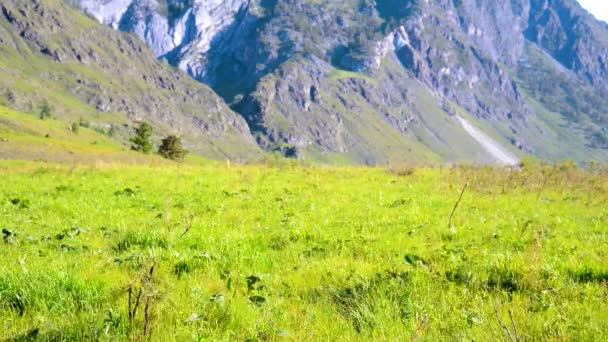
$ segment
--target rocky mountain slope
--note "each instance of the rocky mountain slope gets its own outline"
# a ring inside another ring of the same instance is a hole
[[[439,0],[352,0],[344,1],[270,0],[76,0],[80,6],[104,24],[138,35],[153,49],[157,57],[185,71],[195,79],[208,85],[246,119],[259,144],[267,150],[278,150],[289,156],[332,162],[341,161],[374,164],[403,161],[453,161],[498,162],[529,154],[545,159],[608,160],[608,26],[596,20],[573,0],[515,0],[511,1]],[[471,128],[483,133],[491,145],[481,143]],[[488,145],[500,148],[499,154]]]
[[[130,127],[141,120],[153,124],[158,136],[171,133],[183,136],[188,149],[208,157],[244,160],[259,157],[261,152],[242,117],[235,113],[208,87],[192,80],[184,73],[158,61],[141,40],[130,34],[124,34],[103,26],[63,0],[2,0],[0,4],[0,102],[22,112],[37,113],[42,103],[48,103],[55,117],[70,122],[79,122],[105,132],[112,131],[118,137],[131,135]]]

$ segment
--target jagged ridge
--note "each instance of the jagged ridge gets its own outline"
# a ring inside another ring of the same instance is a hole
[[[608,49],[608,28],[588,14],[573,0],[460,1],[442,0],[433,2],[384,0],[373,1],[239,0],[217,2],[82,0],[80,4],[102,21],[138,34],[154,48],[158,56],[185,70],[193,77],[208,84],[245,117],[263,147],[283,151],[289,154],[327,160],[337,157],[372,164],[398,159],[493,161],[476,143],[462,138],[463,128],[454,117],[467,116],[508,149],[549,159],[572,158],[581,161],[588,159],[607,160],[606,109]],[[108,16],[105,9],[122,5],[119,16]],[[549,84],[557,84],[556,90],[547,89]],[[174,45],[158,43],[171,40]]]

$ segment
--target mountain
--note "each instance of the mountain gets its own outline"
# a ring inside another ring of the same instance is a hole
[[[121,33],[101,25],[78,9],[62,0],[1,0],[0,5],[0,103],[22,112],[36,114],[43,103],[48,103],[55,118],[69,123],[76,122],[102,132],[113,132],[116,140],[126,141],[132,133],[132,126],[144,120],[153,125],[158,139],[165,134],[177,134],[183,137],[187,148],[196,153],[218,159],[230,158],[243,161],[258,158],[262,152],[255,142],[244,119],[229,108],[222,99],[206,86],[194,81],[184,73],[158,60],[142,41],[134,35]]]
[[[437,161],[512,162],[521,156],[529,154],[543,159],[608,160],[608,27],[595,19],[573,0],[514,0],[510,1],[442,0],[352,0],[346,1],[272,0],[78,0],[78,4],[99,21],[116,29],[135,33],[150,46],[158,58],[185,71],[193,78],[208,85],[246,119],[259,144],[267,150],[278,150],[289,156],[325,161],[344,161],[375,164],[404,160]]]
[[[545,160],[608,161],[608,25],[594,19],[573,0],[513,0],[509,1],[443,0],[326,0],[5,0],[0,3],[0,105],[35,114],[42,103],[50,102],[55,117],[68,122],[82,121],[99,131],[114,129],[124,144],[135,123],[146,120],[154,125],[158,137],[171,132],[183,136],[189,150],[207,157],[255,160],[265,151],[276,151],[290,157],[320,162],[367,164],[462,162],[512,164],[528,154]]]

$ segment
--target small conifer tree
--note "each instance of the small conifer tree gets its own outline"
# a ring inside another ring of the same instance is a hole
[[[50,105],[47,100],[44,100],[40,107],[40,110],[39,115],[41,120],[43,120],[51,117],[52,111]]]
[[[132,150],[142,152],[147,154],[151,151],[153,147],[152,145],[151,138],[153,131],[152,127],[148,123],[142,122],[135,132],[135,136],[130,139],[132,144],[131,148]]]
[[[75,122],[72,123],[70,128],[73,133],[78,134],[79,132],[79,127],[80,127],[79,123]]]
[[[113,124],[112,123],[109,129],[108,128],[107,135],[110,137],[114,137],[116,135],[117,131],[116,126]]]
[[[6,93],[5,94],[7,100],[9,104],[15,104],[16,100],[16,96],[14,92],[10,89],[7,89]]]
[[[189,152],[183,148],[182,143],[180,138],[174,135],[170,135],[163,139],[162,138],[162,142],[158,150],[159,155],[167,159],[183,162],[185,155]]]

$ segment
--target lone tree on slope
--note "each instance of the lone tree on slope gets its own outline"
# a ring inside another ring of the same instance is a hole
[[[180,138],[174,135],[170,135],[163,139],[162,138],[162,142],[158,150],[158,154],[167,159],[183,162],[185,155],[189,152],[183,148],[182,143]]]
[[[132,144],[131,148],[132,150],[142,152],[146,154],[150,152],[153,147],[151,142],[151,138],[153,131],[152,127],[148,123],[142,122],[135,132],[135,136],[130,139]]]
[[[46,100],[44,100],[40,106],[40,110],[39,115],[40,119],[43,120],[47,118],[50,118],[52,114],[52,109],[48,101]]]

